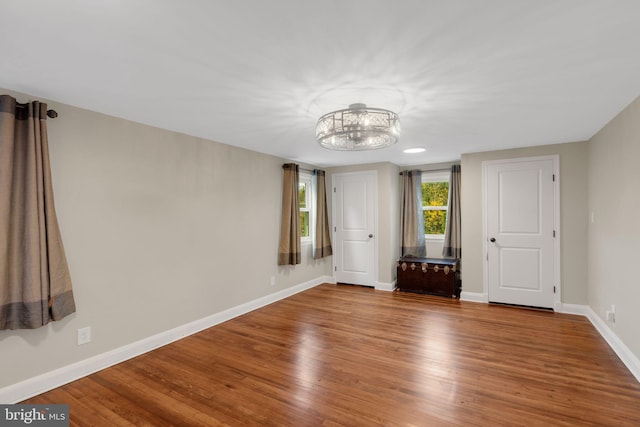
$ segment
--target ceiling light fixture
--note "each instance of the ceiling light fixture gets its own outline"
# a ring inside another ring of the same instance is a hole
[[[400,132],[400,124],[398,115],[392,111],[376,108],[370,108],[361,103],[351,104],[349,108],[332,112],[321,116],[316,126],[316,137],[321,146],[328,149],[348,151],[357,151],[384,148],[394,144],[399,140]]]

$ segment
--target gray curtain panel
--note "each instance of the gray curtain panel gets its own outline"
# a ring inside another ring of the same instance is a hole
[[[292,163],[283,165],[283,181],[282,214],[280,240],[278,255],[278,265],[295,265],[301,263],[301,230],[300,219],[299,196],[299,168],[297,164]]]
[[[401,252],[403,256],[407,256],[426,257],[426,252],[424,230],[424,219],[422,207],[422,191],[421,170],[402,171],[402,193],[401,244]]]
[[[314,247],[314,259],[318,259],[332,255],[332,249],[330,237],[330,231],[328,217],[325,176],[325,171],[315,170],[314,174],[316,177],[316,193],[317,197],[316,202],[316,221]]]
[[[449,189],[448,212],[445,233],[445,237],[442,256],[447,257],[461,258],[461,207],[460,203],[461,179],[461,169],[460,165],[452,165]]]
[[[36,101],[26,104],[17,103],[14,97],[0,94],[0,329],[34,329],[60,319],[76,311],[70,276],[55,211],[49,160],[46,116],[47,105]]]

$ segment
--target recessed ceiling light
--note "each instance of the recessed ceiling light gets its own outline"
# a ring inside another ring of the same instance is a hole
[[[410,148],[403,150],[404,153],[411,154],[420,153],[426,151],[426,149],[422,147],[416,147],[414,148]]]

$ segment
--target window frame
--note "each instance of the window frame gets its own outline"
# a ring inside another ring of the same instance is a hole
[[[427,171],[422,173],[421,181],[421,185],[425,183],[435,183],[446,182],[450,185],[450,171]],[[448,207],[449,193],[447,199],[447,206],[422,206],[423,216],[425,211],[446,211],[448,219]],[[444,234],[430,234],[424,233],[425,240],[438,241],[443,241],[445,236]]]
[[[306,186],[305,196],[306,202],[306,208],[299,207],[299,212],[308,212],[309,216],[309,236],[302,236],[302,223],[301,226],[301,244],[310,244],[313,242],[314,228],[314,214],[313,203],[314,197],[312,197],[314,193],[314,189],[312,175],[308,173],[304,172],[299,172],[299,184],[305,184]]]

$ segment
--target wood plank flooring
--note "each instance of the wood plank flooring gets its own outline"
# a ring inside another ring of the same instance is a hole
[[[640,385],[585,317],[458,301],[409,293],[376,291],[370,288],[324,284],[23,402],[40,404],[69,403],[72,426],[170,425],[199,426],[229,425],[234,426],[438,426],[442,425],[479,426],[573,426],[640,425]]]

